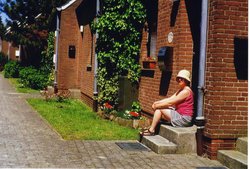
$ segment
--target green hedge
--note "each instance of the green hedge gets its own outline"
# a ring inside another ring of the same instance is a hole
[[[49,78],[48,75],[39,70],[34,68],[31,65],[30,67],[26,67],[22,69],[21,69],[19,77],[20,77],[20,83],[22,83],[25,87],[29,87],[33,89],[43,89],[47,86],[49,82]]]
[[[7,78],[12,78],[10,77],[14,78],[18,78],[19,77],[19,73],[20,65],[18,62],[14,61],[10,61],[6,63],[4,67],[4,77]]]

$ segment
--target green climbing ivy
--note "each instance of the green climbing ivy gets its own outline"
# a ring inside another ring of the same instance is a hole
[[[103,9],[101,10],[101,14],[98,18],[98,22],[93,25],[95,31],[97,31],[99,36],[97,40],[97,45],[96,49],[98,54],[98,80],[99,94],[98,99],[100,104],[108,102],[113,106],[117,106],[118,102],[119,80],[119,76],[128,76],[132,84],[138,84],[140,76],[139,54],[140,48],[141,34],[142,30],[146,17],[146,13],[144,5],[142,0],[104,0],[102,3]]]

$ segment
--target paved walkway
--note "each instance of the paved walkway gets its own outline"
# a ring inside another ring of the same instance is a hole
[[[0,74],[0,168],[109,168],[107,169],[118,168],[131,169],[136,168],[151,169],[149,168],[165,169],[169,168],[180,169],[184,169],[204,167],[224,167],[217,161],[213,161],[205,158],[199,157],[194,154],[184,155],[158,155],[151,151],[139,151],[123,150],[113,141],[68,141],[62,140],[60,136],[50,128],[48,124],[40,117],[38,113],[29,106],[22,95],[15,92],[6,79]]]

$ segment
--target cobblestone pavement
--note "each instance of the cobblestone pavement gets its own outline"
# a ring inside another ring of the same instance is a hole
[[[22,95],[16,93],[7,80],[0,74],[0,167],[3,168],[110,168],[122,168],[126,169],[139,168],[147,169],[154,168],[165,168],[183,169],[209,167],[209,168],[218,167],[223,167],[219,162],[200,157],[194,154],[184,155],[159,155],[151,151],[138,151],[124,150],[115,144],[116,141],[68,141],[62,140],[60,136],[42,119],[40,115],[29,106]],[[133,143],[137,141],[129,141]]]

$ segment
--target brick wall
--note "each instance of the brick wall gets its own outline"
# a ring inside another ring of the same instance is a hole
[[[157,55],[159,50],[163,46],[169,46],[173,47],[173,59],[172,63],[169,63],[170,69],[169,73],[163,73],[159,70],[158,65],[155,70],[151,71],[147,71],[142,70],[144,75],[141,78],[139,92],[139,100],[141,104],[143,111],[153,114],[151,106],[153,102],[157,100],[162,99],[173,94],[177,91],[178,87],[175,80],[177,74],[179,70],[184,69],[188,69],[191,73],[192,69],[193,45],[192,38],[187,15],[185,3],[184,1],[180,1],[178,13],[176,18],[175,25],[171,27],[170,25],[171,17],[171,13],[173,6],[173,1],[158,0],[158,15],[157,38]],[[147,38],[147,33],[144,29],[141,47],[141,63],[147,56],[146,48]],[[167,36],[169,32],[173,32],[174,36],[173,42],[169,43],[167,40]],[[160,95],[160,88],[161,84],[167,91],[166,95]],[[167,80],[165,79],[170,79],[170,81],[168,80],[169,85],[163,85]],[[150,73],[152,75],[146,75]]]
[[[9,42],[3,40],[2,43],[2,52],[7,55],[8,54],[9,46]]]
[[[61,12],[60,27],[59,43],[58,50],[58,85],[59,89],[68,89],[72,88],[72,89],[81,87],[80,86],[78,76],[78,69],[79,53],[79,42],[80,32],[76,14],[75,10],[79,5],[82,1],[76,1],[76,2],[66,9]],[[71,45],[75,46],[76,52],[76,54],[75,58],[69,58],[68,53],[69,45]]]
[[[94,47],[95,49],[95,43],[93,43],[95,36],[92,37],[90,28],[89,24],[84,26],[83,40],[81,41],[79,46],[82,46],[80,52],[80,56],[81,56],[79,61],[78,68],[79,74],[78,78],[80,82],[81,86],[80,87],[82,93],[82,97],[85,103],[92,107],[93,105],[93,98],[94,78],[94,58],[95,52]]]
[[[235,149],[236,143],[236,139],[213,139],[206,137],[204,139],[204,143],[203,148],[205,153],[210,159],[215,160],[217,159],[217,151],[220,150],[230,150]]]
[[[2,42],[2,52],[6,55],[10,54],[9,55],[9,58],[12,60],[17,60],[15,53],[17,49],[18,51],[19,49],[20,48],[13,46],[13,45],[12,43],[9,49],[9,42],[8,42],[4,40]]]
[[[210,155],[211,158],[216,158],[217,152],[218,149],[233,148],[236,137],[247,136],[248,100],[247,98],[248,94],[248,80],[238,80],[236,74],[234,63],[234,37],[247,38],[248,34],[248,8],[247,0],[236,1],[226,0],[210,0],[209,22],[207,58],[206,83],[207,92],[205,98],[205,115],[206,123],[204,133],[205,138],[206,136],[205,147],[205,152]],[[224,145],[230,142],[230,146],[226,147]]]
[[[95,44],[92,42],[95,40],[95,36],[92,36],[89,23],[84,23],[83,28],[83,32],[80,32],[80,28],[82,20],[78,18],[76,10],[82,5],[83,1],[77,1],[69,7],[61,12],[60,26],[59,47],[59,57],[58,64],[59,62],[58,77],[58,85],[60,90],[67,89],[72,89],[77,88],[81,90],[81,97],[83,102],[92,107],[93,105],[94,68],[94,58],[95,50],[94,52]],[[76,49],[76,58],[68,58],[68,51],[69,45],[74,45]]]

